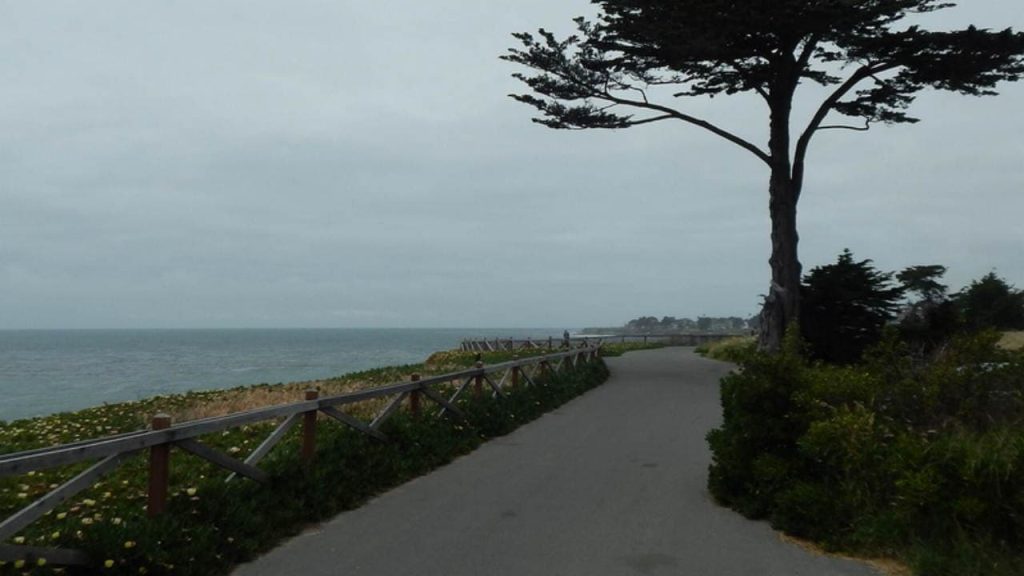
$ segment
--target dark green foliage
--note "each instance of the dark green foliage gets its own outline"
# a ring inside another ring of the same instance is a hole
[[[712,491],[721,501],[752,517],[762,517],[768,514],[774,495],[788,484],[788,465],[794,459],[797,449],[796,440],[803,434],[806,424],[793,416],[797,408],[794,402],[795,393],[804,387],[804,363],[798,350],[799,338],[792,332],[783,351],[777,355],[755,354],[749,356],[742,371],[732,373],[723,379],[721,391],[724,421],[726,425],[709,433],[708,440],[715,455],[708,480]]]
[[[1010,330],[1024,329],[1024,292],[1017,290],[993,272],[973,282],[956,296],[956,302],[969,328],[976,329],[988,328]]]
[[[800,319],[801,332],[809,344],[813,357],[830,362],[847,363],[857,361],[867,347],[879,341],[885,324],[895,317],[904,289],[892,284],[892,274],[878,271],[871,264],[871,260],[855,261],[850,250],[844,250],[834,264],[816,267],[807,275],[801,288],[802,312]]]
[[[927,87],[975,95],[988,94],[999,81],[1016,79],[1024,69],[1019,58],[1024,50],[1024,36],[1007,31],[991,32],[972,27],[946,33],[901,25],[905,17],[954,5],[942,0],[868,0],[809,2],[802,0],[720,2],[716,0],[592,0],[601,10],[596,24],[578,18],[579,35],[560,41],[542,30],[538,39],[529,34],[516,34],[524,49],[512,49],[505,59],[538,70],[535,77],[516,75],[541,97],[522,95],[515,98],[537,107],[545,116],[537,121],[556,128],[625,128],[647,120],[608,111],[605,102],[682,120],[683,114],[633,95],[618,93],[662,83],[675,84],[680,95],[701,96],[754,92],[770,101],[787,98],[802,80],[826,86],[852,84],[826,103],[826,109],[873,122],[913,122],[905,111],[915,93]],[[854,85],[869,78],[874,85],[847,96]],[[853,73],[836,77],[837,64],[850,65]]]
[[[953,335],[962,329],[962,320],[958,309],[947,293],[947,287],[939,281],[946,271],[946,267],[939,265],[910,266],[896,275],[906,292],[917,296],[916,300],[909,301],[901,312],[898,329],[902,338],[918,356],[925,356],[944,345]]]
[[[774,526],[835,548],[901,557],[911,563],[919,574],[970,576],[1021,574],[1024,556],[1024,353],[999,350],[995,333],[958,337],[928,363],[920,363],[893,331],[887,331],[884,340],[866,353],[864,363],[854,366],[834,366],[809,363],[801,354],[794,334],[779,355],[752,354],[742,365],[743,369],[722,380],[723,425],[707,436],[713,452],[708,486],[718,500],[750,516],[769,518]]]
[[[939,265],[919,265],[909,267],[898,273],[896,277],[903,286],[905,291],[918,294],[922,301],[936,302],[946,298],[947,286],[938,281],[946,273],[946,267]]]
[[[899,324],[899,328],[902,338],[917,349],[919,355],[925,355],[939,348],[955,334],[964,329],[962,316],[954,301],[946,299],[935,302],[915,302],[909,306]]]
[[[657,330],[661,327],[661,323],[655,316],[641,316],[641,317],[631,320],[625,325],[625,328],[631,331],[642,333],[650,333]]]

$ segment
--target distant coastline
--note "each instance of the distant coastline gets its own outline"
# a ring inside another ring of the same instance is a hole
[[[641,316],[616,327],[588,327],[578,331],[580,336],[624,336],[638,335],[661,336],[705,334],[723,334],[738,335],[747,334],[757,329],[758,323],[757,316],[743,318],[738,316],[722,317],[699,316],[695,319],[689,318],[678,318],[671,316]]]

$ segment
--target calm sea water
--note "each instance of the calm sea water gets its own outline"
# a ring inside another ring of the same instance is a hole
[[[313,380],[378,367],[422,362],[434,351],[455,348],[466,337],[544,337],[561,335],[561,330],[453,329],[277,329],[273,330],[116,330],[0,331],[0,420],[10,420],[84,408],[106,403],[140,399],[159,394],[232,387],[242,385]]]

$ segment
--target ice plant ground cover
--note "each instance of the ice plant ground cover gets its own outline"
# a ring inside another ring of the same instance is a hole
[[[389,441],[384,443],[326,420],[319,424],[316,466],[305,468],[298,463],[298,431],[294,428],[260,465],[272,475],[268,486],[240,479],[225,484],[226,471],[182,451],[173,451],[169,512],[156,520],[146,519],[147,463],[145,456],[137,456],[18,534],[9,543],[44,547],[86,550],[95,563],[87,568],[60,567],[44,560],[31,565],[9,562],[0,567],[0,574],[65,574],[88,573],[133,574],[221,574],[307,524],[356,506],[369,497],[470,451],[488,438],[504,434],[603,381],[608,375],[602,362],[542,379],[537,387],[522,386],[502,399],[464,397],[460,406],[467,414],[466,422],[401,414],[384,424]],[[472,366],[477,354],[455,351],[435,354],[423,364],[378,369],[319,382],[256,386],[223,391],[196,392],[104,406],[81,411],[0,424],[0,454],[142,429],[154,413],[167,412],[180,420],[257,407],[263,402],[280,403],[300,400],[302,392],[313,384],[329,395],[408,379],[411,373],[440,374]],[[0,479],[0,516],[6,517],[87,467],[82,465]],[[204,443],[243,458],[271,432],[274,422],[245,426],[201,438]],[[489,364],[512,359],[511,352],[483,353],[481,360]],[[643,345],[610,345],[605,353],[612,355]]]

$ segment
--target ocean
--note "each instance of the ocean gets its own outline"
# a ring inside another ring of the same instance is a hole
[[[560,337],[561,329],[213,329],[205,330],[28,330],[0,331],[0,420],[12,420],[173,393],[226,388],[245,385],[321,379],[373,368],[422,362],[434,351],[456,348],[463,338]]]

